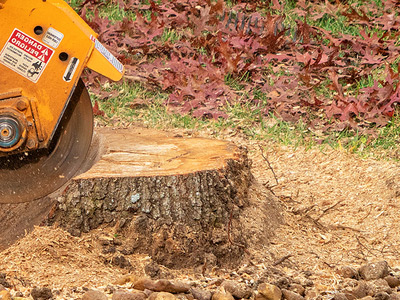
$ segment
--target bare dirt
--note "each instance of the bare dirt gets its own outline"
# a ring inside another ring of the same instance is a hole
[[[25,294],[34,286],[46,286],[58,291],[57,299],[74,298],[87,288],[104,288],[123,275],[152,276],[197,281],[206,286],[220,277],[240,280],[254,286],[261,282],[286,277],[312,280],[314,295],[322,294],[327,297],[336,291],[338,284],[342,280],[337,271],[340,266],[357,266],[370,261],[386,260],[395,274],[400,271],[399,259],[400,225],[398,219],[399,213],[400,181],[399,162],[360,158],[342,151],[294,148],[265,141],[249,141],[231,133],[223,137],[246,147],[253,162],[252,172],[257,182],[252,186],[250,200],[253,204],[246,212],[242,221],[252,242],[247,249],[245,259],[237,262],[237,268],[229,270],[213,265],[212,261],[186,269],[175,270],[156,265],[155,275],[151,267],[154,263],[148,255],[120,254],[124,247],[124,237],[119,235],[115,228],[101,228],[75,238],[58,227],[37,227],[17,242],[0,253],[0,273],[6,273],[13,288]],[[7,216],[7,209],[3,207],[0,211],[1,228],[9,228],[14,218]],[[173,131],[177,134],[192,135],[191,132]],[[213,134],[201,133],[208,137]],[[3,238],[2,246],[7,245]]]

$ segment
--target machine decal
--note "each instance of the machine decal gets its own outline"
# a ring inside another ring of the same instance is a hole
[[[70,60],[70,62],[63,76],[63,80],[67,82],[70,82],[74,76],[75,72],[77,69],[79,65],[79,59],[74,57]]]
[[[63,38],[64,38],[64,34],[51,27],[47,30],[47,31],[42,40],[45,43],[50,46],[54,48],[57,48],[60,44]]]
[[[55,51],[17,29],[14,30],[7,42],[0,53],[0,63],[33,82],[37,83],[48,63],[54,54]]]
[[[91,36],[91,40],[95,42],[95,47],[111,64],[121,73],[123,72],[124,68],[124,67],[118,60],[118,59],[113,56],[97,39],[93,36]]]

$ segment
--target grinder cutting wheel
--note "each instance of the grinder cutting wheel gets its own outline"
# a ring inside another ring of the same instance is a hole
[[[0,159],[0,203],[14,203],[30,201],[47,195],[60,187],[76,174],[85,160],[92,139],[93,125],[92,107],[88,93],[80,77],[85,67],[89,68],[115,81],[122,79],[124,67],[96,38],[96,33],[62,0],[0,0]]]

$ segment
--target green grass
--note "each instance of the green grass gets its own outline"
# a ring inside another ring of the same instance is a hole
[[[309,128],[304,122],[291,123],[283,121],[272,114],[267,115],[263,112],[265,108],[262,103],[255,109],[253,104],[245,103],[225,106],[224,111],[230,116],[226,119],[210,120],[197,119],[190,116],[173,113],[165,106],[165,102],[168,98],[168,94],[155,90],[150,91],[138,83],[108,84],[104,90],[109,91],[119,91],[118,96],[107,99],[100,99],[92,94],[93,101],[98,101],[100,107],[105,113],[105,117],[97,117],[98,122],[104,125],[113,126],[126,125],[132,123],[140,123],[150,127],[163,129],[172,128],[200,131],[205,130],[212,131],[216,137],[224,138],[227,131],[240,133],[246,138],[256,140],[269,140],[281,144],[294,147],[303,147],[307,149],[318,147],[322,150],[331,149],[357,154],[362,157],[374,157],[380,159],[387,159],[400,160],[400,115],[396,115],[388,125],[376,131],[376,136],[362,134],[352,131],[344,130],[340,132],[332,132],[328,133]],[[137,98],[146,104],[136,107],[132,107],[132,103],[136,103]]]
[[[121,21],[126,18],[133,20],[135,20],[136,16],[134,12],[130,11],[126,11],[122,8],[117,5],[110,5],[110,1],[104,0],[100,1],[105,4],[104,5],[100,5],[99,10],[99,16],[103,18],[108,18],[113,21]],[[67,0],[67,2],[70,6],[76,10],[78,10],[80,5],[85,1],[81,0]],[[89,19],[93,16],[93,12],[89,11],[87,16]],[[146,13],[147,17],[148,13]]]

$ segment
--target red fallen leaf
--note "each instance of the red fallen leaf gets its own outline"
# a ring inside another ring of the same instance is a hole
[[[338,93],[339,99],[344,99],[343,89],[342,85],[338,82],[338,74],[334,71],[330,71],[329,74],[330,79],[332,80],[332,84],[329,86]]]
[[[277,10],[281,10],[279,11],[283,10],[283,5],[280,4],[278,0],[272,0],[273,6],[270,8]]]
[[[358,20],[360,24],[368,24],[370,21],[369,17],[368,17],[364,11],[360,10],[361,14],[361,15],[357,13],[357,12],[354,8],[350,7],[350,13],[345,12],[341,12],[342,15],[348,18],[349,18],[350,21],[353,21]]]
[[[361,64],[369,64],[373,65],[374,64],[378,64],[382,62],[385,58],[384,56],[379,55],[375,55],[372,53],[370,52],[374,52],[369,48],[368,47],[365,51],[365,54],[361,61]]]
[[[393,110],[391,111],[389,111],[385,113],[388,117],[393,117],[394,116],[394,112],[396,111]]]
[[[212,6],[211,7],[210,14],[216,14],[214,13],[221,14],[222,14],[225,6],[225,2],[222,0],[217,0],[217,2],[213,5],[210,0],[207,0],[208,5]]]
[[[93,112],[94,116],[105,116],[105,112],[99,109],[99,106],[98,101],[95,101],[94,105],[93,106]]]

